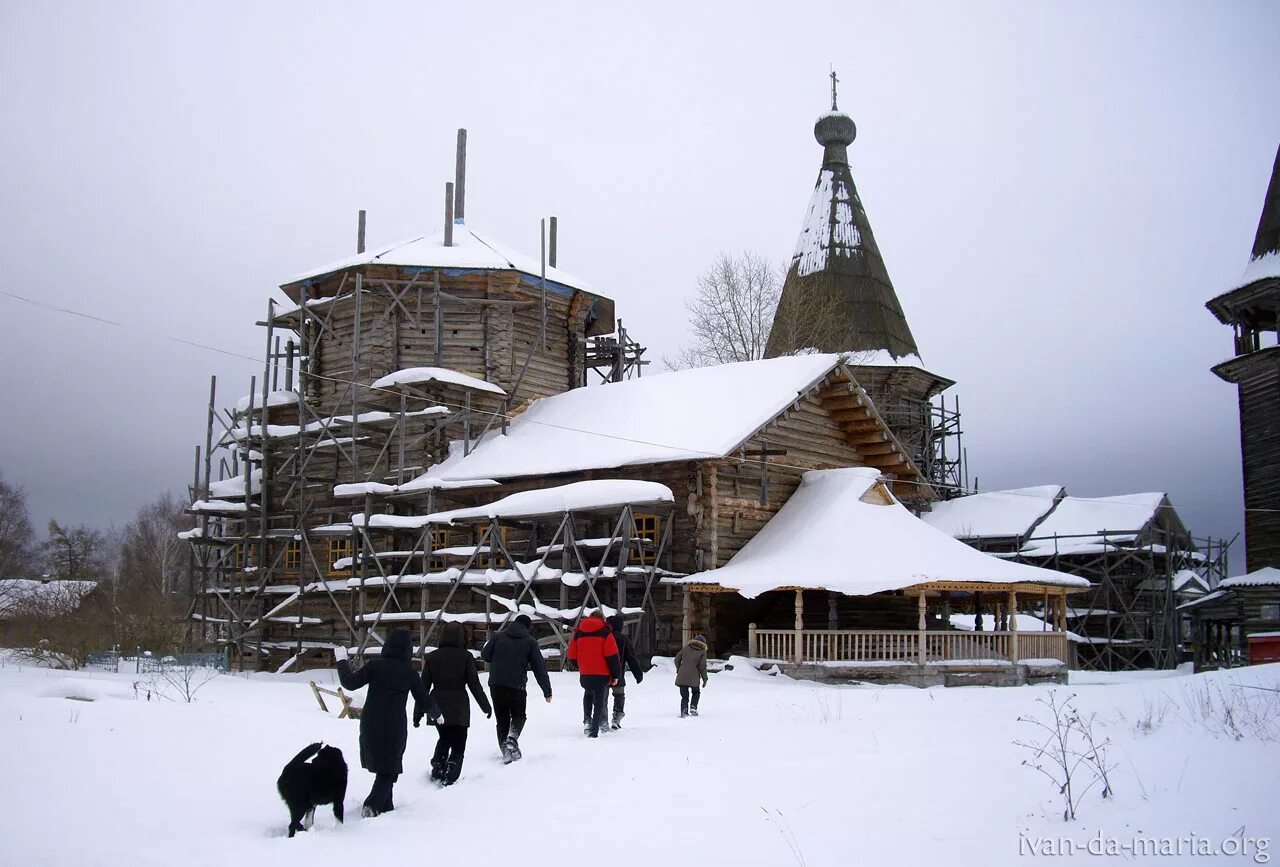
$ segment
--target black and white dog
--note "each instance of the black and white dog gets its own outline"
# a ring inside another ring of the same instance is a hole
[[[297,831],[306,831],[312,824],[315,806],[332,803],[335,817],[339,823],[343,822],[343,804],[347,783],[348,769],[340,749],[315,742],[306,747],[285,766],[277,782],[278,792],[290,809],[288,835],[291,839]]]

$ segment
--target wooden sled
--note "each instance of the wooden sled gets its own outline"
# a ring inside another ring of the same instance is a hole
[[[352,697],[347,694],[339,687],[336,691],[320,687],[314,682],[310,682],[310,686],[322,711],[328,713],[329,709],[324,700],[323,695],[328,695],[338,699],[341,704],[341,710],[338,715],[339,719],[346,718],[359,719],[361,710],[360,706],[354,704]]]

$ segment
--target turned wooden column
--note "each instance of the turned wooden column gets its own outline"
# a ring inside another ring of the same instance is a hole
[[[1015,663],[1018,659],[1018,646],[1017,623],[1017,591],[1010,591],[1007,598],[1006,609],[1006,619],[1009,636],[1009,647],[1010,661]]]
[[[927,621],[927,603],[925,595],[922,591],[917,598],[918,620],[918,664],[923,667],[926,663],[927,659],[927,645],[926,641]]]
[[[803,614],[804,609],[803,592],[801,589],[795,589],[795,647],[794,652],[795,662],[798,666],[803,660],[803,633],[804,629]]]

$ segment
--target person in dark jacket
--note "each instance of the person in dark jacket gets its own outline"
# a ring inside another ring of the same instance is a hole
[[[468,688],[487,718],[492,715],[492,709],[479,680],[475,660],[465,647],[462,626],[458,623],[445,623],[439,647],[426,656],[422,679],[443,715],[443,720],[437,724],[437,743],[432,761],[431,778],[447,786],[453,784],[459,779],[464,759],[470,716],[470,702],[467,695]],[[418,727],[427,709],[423,703],[415,701],[414,726]]]
[[[614,635],[623,669],[622,675],[612,687],[613,707],[611,719],[611,729],[616,730],[621,729],[621,721],[625,714],[625,669],[630,669],[638,685],[643,679],[644,672],[632,642],[624,634],[624,620],[621,614],[617,614],[607,620]]]
[[[583,705],[584,711],[584,731],[588,737],[596,738],[606,718],[607,688],[616,683],[622,675],[618,646],[611,630],[596,610],[580,622],[569,645],[567,657],[569,661],[576,663],[580,676],[580,683],[584,691]]]
[[[364,803],[364,816],[375,816],[393,810],[393,786],[402,770],[402,760],[407,741],[408,724],[406,710],[408,696],[411,691],[416,700],[423,703],[426,715],[434,721],[440,718],[440,712],[419,675],[412,666],[412,638],[407,630],[394,630],[389,636],[378,658],[372,659],[356,671],[351,668],[345,648],[337,647],[334,651],[341,685],[350,691],[369,686],[360,716],[360,750],[362,767],[375,775],[374,785]]]
[[[482,658],[488,665],[488,680],[496,717],[497,738],[506,764],[520,759],[519,738],[526,722],[527,672],[531,668],[548,704],[552,699],[552,690],[545,662],[536,641],[530,632],[531,620],[527,615],[520,614],[503,629],[492,636],[482,650]]]
[[[707,651],[708,647],[704,635],[698,635],[677,653],[674,661],[677,671],[675,682],[679,689],[681,700],[680,717],[697,716],[701,690],[707,683]]]

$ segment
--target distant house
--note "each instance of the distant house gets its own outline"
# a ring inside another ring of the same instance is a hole
[[[98,586],[97,582],[90,581],[56,580],[45,577],[0,579],[0,644],[8,645],[15,637],[15,624],[22,619],[42,619],[73,612],[79,608]]]
[[[1223,580],[1213,590],[1178,606],[1180,611],[1191,618],[1196,671],[1234,667],[1247,663],[1249,635],[1280,631],[1280,568],[1264,567],[1252,572]]]

